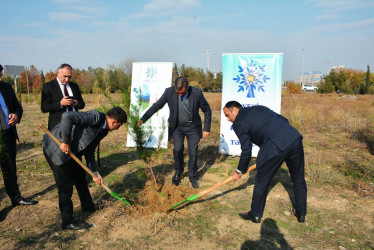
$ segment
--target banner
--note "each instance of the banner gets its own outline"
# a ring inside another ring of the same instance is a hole
[[[172,76],[172,72],[173,62],[134,62],[132,71],[131,94],[131,105],[137,106],[140,98],[142,102],[140,108],[141,112],[141,116],[146,112],[149,107],[159,99],[167,88],[171,86]],[[141,126],[146,130],[153,132],[144,146],[148,148],[155,148],[159,146],[162,148],[167,148],[168,138],[168,124],[167,122],[169,114],[169,109],[166,104],[163,108],[156,113],[145,123]],[[135,147],[136,145],[130,133],[128,131],[127,140],[127,147]],[[159,141],[160,137],[162,141]]]
[[[282,66],[283,58],[283,53],[267,53],[261,54],[255,53],[233,54],[223,54],[223,66],[222,101],[219,151],[221,154],[234,155],[241,155],[241,150],[240,143],[232,127],[232,123],[228,121],[223,112],[223,108],[228,101],[237,101],[245,107],[260,105],[266,106],[275,112],[280,113],[281,103]],[[253,144],[252,153],[252,157],[257,157],[259,147]]]

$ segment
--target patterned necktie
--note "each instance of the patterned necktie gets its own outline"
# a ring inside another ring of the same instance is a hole
[[[64,92],[65,96],[69,97],[67,96],[69,96],[66,85],[64,85]],[[68,111],[73,111],[72,106],[70,105],[66,106],[68,107]]]
[[[1,128],[2,130],[6,130],[7,128],[6,118],[3,110],[0,104],[0,116]]]

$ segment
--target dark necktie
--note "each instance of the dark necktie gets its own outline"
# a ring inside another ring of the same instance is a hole
[[[64,85],[64,92],[65,96],[69,97],[69,96],[66,85]],[[70,105],[66,106],[68,107],[68,111],[73,111],[72,106]]]
[[[6,130],[7,128],[6,118],[2,108],[0,104],[0,116],[1,128],[2,130]]]

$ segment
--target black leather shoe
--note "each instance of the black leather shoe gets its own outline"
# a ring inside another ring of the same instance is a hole
[[[298,214],[297,219],[299,223],[304,223],[305,221],[305,216],[301,215],[299,215]]]
[[[293,207],[292,211],[295,216],[296,216],[299,223],[304,223],[305,221],[305,215],[300,215]]]
[[[175,172],[174,176],[172,178],[172,184],[176,186],[178,186],[180,183],[182,179],[182,173],[176,172]]]
[[[75,222],[65,225],[63,225],[62,228],[64,230],[69,230],[67,229],[73,230],[88,229],[90,227],[92,227],[92,224],[89,224],[85,222]]]
[[[22,199],[17,202],[14,204],[13,204],[14,206],[23,205],[34,205],[38,204],[38,201],[33,200],[29,199],[22,198]]]
[[[239,215],[242,219],[246,220],[250,220],[255,223],[259,223],[261,222],[261,218],[260,217],[256,217],[252,215],[251,211],[250,211],[246,213],[239,213]]]
[[[199,188],[199,184],[197,180],[192,180],[194,181],[191,181],[192,186],[194,189],[198,189]]]

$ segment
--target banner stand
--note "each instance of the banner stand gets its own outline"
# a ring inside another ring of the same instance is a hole
[[[131,105],[138,106],[138,101],[141,97],[142,102],[141,107],[141,116],[145,113],[149,107],[159,99],[167,88],[171,86],[172,76],[172,72],[173,62],[134,62],[132,71],[131,94]],[[149,127],[152,131],[152,133],[149,139],[144,146],[148,148],[156,148],[159,144],[161,148],[167,148],[168,140],[168,130],[163,128],[166,126],[163,123],[167,122],[169,115],[169,109],[166,104],[165,106],[150,118],[143,126]],[[136,147],[135,142],[128,131],[126,147]],[[161,133],[165,133],[162,137],[162,141],[158,142]]]
[[[222,108],[221,109],[220,140],[219,153],[233,156],[241,154],[241,150],[240,143],[232,127],[232,123],[228,122],[223,112],[223,107],[229,101],[237,101],[245,107],[249,107],[257,105],[262,105],[267,107],[280,114],[281,102],[282,69],[283,57],[283,53],[224,53],[223,58]],[[254,145],[252,149],[252,157],[257,157],[259,147]]]

